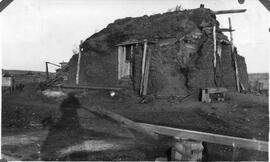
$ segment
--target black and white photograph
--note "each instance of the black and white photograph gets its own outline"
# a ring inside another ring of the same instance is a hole
[[[270,0],[0,0],[0,44],[2,76],[1,97],[1,142],[0,161],[153,161],[157,162],[176,161],[269,161],[269,64],[270,44]]]

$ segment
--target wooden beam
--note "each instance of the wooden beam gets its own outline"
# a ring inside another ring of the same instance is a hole
[[[134,78],[134,70],[135,70],[133,66],[134,64],[134,51],[133,53],[134,49],[134,45],[131,45],[130,50],[130,56],[131,60],[130,61],[130,66],[129,64],[130,68],[130,77],[132,81]]]
[[[140,123],[139,124],[139,125],[146,129],[156,132],[158,134],[183,138],[190,139],[212,143],[225,145],[250,149],[266,152],[268,152],[268,142],[266,141],[262,141],[254,139],[250,139],[235,137],[215,134],[202,132],[189,130],[175,128],[150,124]]]
[[[216,44],[216,25],[214,25],[213,28],[213,37],[214,51],[213,50],[214,61],[213,59],[214,68],[216,68],[216,49],[217,51]]]
[[[147,39],[145,39],[144,42],[143,55],[142,62],[141,75],[140,90],[140,95],[142,95],[143,91],[144,76],[145,70],[145,64],[147,52]]]
[[[226,10],[214,11],[214,12],[216,15],[221,14],[227,14],[240,13],[246,12],[246,9],[239,9],[235,10]]]
[[[77,86],[79,83],[79,79],[80,67],[81,53],[81,46],[83,42],[82,39],[79,46],[79,50],[77,64],[76,78],[76,82]]]
[[[228,19],[229,23],[229,27],[230,37],[231,44],[233,45],[233,39],[232,30],[232,26],[230,16]]]
[[[121,72],[121,63],[122,63],[121,59],[122,53],[122,49],[123,47],[122,46],[118,46],[118,80],[120,80],[122,75],[121,74],[122,70]]]
[[[48,82],[49,78],[49,73],[48,66],[48,62],[45,62],[45,67],[46,65],[45,69],[46,67],[46,79]]]
[[[128,41],[115,45],[116,46],[122,46],[135,45],[140,44],[138,45],[143,45],[145,41],[146,40],[142,41]],[[150,44],[155,44],[156,42],[155,41],[151,41],[147,40],[147,43]]]
[[[82,106],[80,107],[87,111],[95,114],[99,116],[105,116],[114,121],[120,124],[124,125],[128,128],[134,130],[135,130],[149,136],[151,138],[156,139],[158,138],[157,134],[156,134],[152,131],[148,129],[146,129],[138,123],[133,121],[118,114],[102,108],[98,106],[95,106],[89,107]]]
[[[234,53],[234,48],[233,37],[232,32],[230,32],[231,49],[232,55],[234,59],[235,74],[236,80],[236,87],[238,92],[240,92],[240,84],[238,70],[237,57],[235,51]],[[232,28],[231,20],[229,16],[228,20],[229,22],[229,29],[231,30]]]
[[[220,28],[220,31],[225,32],[231,32],[236,31],[234,29],[222,28]]]
[[[144,79],[143,82],[144,80],[143,89],[143,95],[147,95],[148,82],[149,74],[150,67],[151,61],[151,53],[150,51],[147,57],[145,71]]]
[[[252,139],[248,139],[237,137],[228,136],[202,132],[182,129],[175,128],[157,125],[142,123],[135,122],[120,115],[110,111],[97,106],[87,107],[82,106],[80,107],[87,111],[95,114],[101,116],[105,116],[111,119],[112,120],[124,125],[128,128],[131,129],[138,131],[147,135],[151,138],[156,139],[158,138],[158,134],[163,135],[183,138],[186,139],[191,139],[199,141],[205,141],[203,142],[213,143],[231,146],[235,147],[239,147],[248,149],[252,149],[265,152],[268,152],[268,143],[269,142]]]

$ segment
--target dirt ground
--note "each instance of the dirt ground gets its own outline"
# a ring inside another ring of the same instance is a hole
[[[132,131],[118,124],[106,119],[90,113],[82,109],[77,110],[80,128],[67,131],[56,131],[56,133],[48,128],[49,123],[43,122],[50,116],[55,116],[59,110],[63,98],[53,99],[45,97],[38,93],[30,94],[23,92],[20,93],[3,96],[2,105],[2,153],[11,157],[24,160],[36,160],[41,159],[41,151],[44,143],[49,143],[48,149],[55,148],[68,152],[58,159],[63,160],[153,160],[158,157],[164,157],[168,155],[169,145],[170,140],[166,137],[154,142],[146,139],[140,134]],[[268,113],[268,98],[249,94],[241,94],[233,92],[227,93],[225,102],[217,102],[206,104],[199,102],[196,98],[192,96],[181,101],[172,98],[166,99],[153,100],[146,104],[140,103],[141,99],[134,96],[127,92],[121,92],[111,98],[108,91],[87,91],[76,94],[80,103],[86,107],[95,106],[97,105],[108,110],[118,113],[130,119],[140,122],[156,124],[186,129],[253,139],[268,141],[269,120]],[[232,160],[233,152],[233,148],[225,146],[207,143],[208,157],[208,161],[217,160]],[[268,154],[266,153],[243,149],[237,149],[237,155],[234,160],[268,160]],[[86,140],[91,145],[96,144],[96,148],[86,147]],[[67,156],[73,150],[81,150]],[[46,160],[52,160],[54,156],[48,156]]]

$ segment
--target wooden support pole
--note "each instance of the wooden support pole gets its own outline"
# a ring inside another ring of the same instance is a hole
[[[231,47],[232,54],[234,61],[235,70],[236,84],[237,91],[240,92],[240,84],[238,70],[237,57],[235,52],[233,51],[235,50],[234,47],[233,38],[232,31],[230,31],[230,35]],[[229,29],[232,30],[232,26],[230,17],[228,18],[229,24]]]
[[[80,68],[81,52],[81,49],[82,41],[81,41],[79,46],[79,50],[77,64],[76,78],[76,83],[78,86],[79,82],[79,78]]]
[[[233,146],[233,148],[232,161],[236,161],[237,159],[238,154],[239,150],[240,149],[236,146],[235,146],[234,142],[232,146]]]
[[[220,31],[225,32],[231,32],[236,31],[234,29],[222,28],[220,28]]]
[[[140,91],[140,95],[142,95],[143,91],[144,76],[145,70],[145,66],[147,51],[147,39],[145,39],[144,42],[143,54],[142,63],[142,67],[141,72],[142,70],[141,74],[142,72],[141,76]]]
[[[229,21],[229,25],[230,39],[232,45],[232,49],[233,47],[233,40],[232,29],[231,20],[229,16],[228,21]]]
[[[122,79],[121,78],[121,56],[122,50],[122,46],[118,46],[118,80]]]
[[[215,11],[213,12],[217,15],[218,14],[227,14],[240,13],[246,12],[246,9],[239,9],[235,10],[225,10]]]
[[[46,70],[46,79],[48,82],[49,78],[49,73],[48,66],[48,62],[45,62]]]
[[[144,80],[143,89],[143,95],[147,95],[148,82],[149,74],[150,67],[151,61],[151,52],[150,52],[147,57],[146,59],[145,74],[144,72],[145,76],[144,74],[144,79],[143,82]]]
[[[130,50],[130,60],[131,58],[130,63],[130,75],[132,80],[133,80],[134,74],[134,69],[133,64],[134,66],[134,62],[133,58],[134,60],[134,55],[133,51],[134,45],[131,45]]]
[[[214,50],[213,54],[214,58],[213,63],[214,64],[214,68],[216,68],[216,53],[217,49],[216,44],[216,27],[214,24],[213,29],[213,36]]]

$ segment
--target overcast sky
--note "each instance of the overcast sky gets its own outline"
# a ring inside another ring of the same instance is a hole
[[[234,40],[240,54],[246,58],[248,72],[269,72],[268,61],[269,63],[268,54],[270,54],[270,33],[268,30],[270,26],[270,14],[258,0],[246,0],[246,4],[240,5],[237,0],[14,0],[1,14],[1,52],[2,68],[7,69],[32,70],[45,71],[45,61],[56,63],[63,61],[69,61],[72,55],[72,50],[74,46],[79,44],[80,40],[84,40],[96,32],[104,28],[110,23],[119,18],[140,16],[166,12],[170,8],[180,5],[185,9],[196,8],[203,2],[207,8],[214,10],[238,9],[243,8],[247,9],[247,13],[219,15],[217,17],[220,22],[222,27],[228,27],[228,17],[231,17],[233,27],[236,31],[234,33]],[[51,71],[56,68],[50,68]]]

